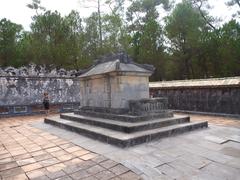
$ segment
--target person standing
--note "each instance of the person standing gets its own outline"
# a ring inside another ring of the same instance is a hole
[[[49,97],[47,92],[44,92],[43,103],[46,116],[47,115],[49,114]]]

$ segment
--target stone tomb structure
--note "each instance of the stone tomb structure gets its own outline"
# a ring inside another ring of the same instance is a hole
[[[120,56],[115,58],[109,57],[104,62],[100,61],[96,63],[94,67],[91,68],[85,73],[80,76],[80,88],[81,100],[82,106],[93,107],[109,108],[114,109],[128,109],[128,100],[136,100],[140,99],[149,98],[149,77],[152,73],[153,68],[149,66],[138,65],[129,60],[127,56],[122,55],[122,57]]]
[[[121,147],[127,147],[146,142],[160,138],[165,137],[208,126],[207,121],[191,123],[188,116],[177,116],[167,109],[167,98],[149,98],[149,77],[155,69],[149,65],[136,64],[126,54],[120,53],[114,55],[108,56],[101,59],[79,76],[80,80],[81,107],[73,113],[66,113],[59,116],[44,119],[46,124],[47,123],[79,133],[88,137]]]

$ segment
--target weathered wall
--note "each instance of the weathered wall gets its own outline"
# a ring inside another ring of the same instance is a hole
[[[226,87],[204,88],[199,87],[197,88],[185,88],[180,88],[162,88],[164,89],[158,88],[151,89],[151,90],[155,96],[162,97],[167,97],[168,99],[169,108],[177,110],[196,111],[201,112],[220,113],[238,115],[240,115],[240,87]]]
[[[149,85],[148,77],[144,76],[134,75],[124,75],[122,76],[118,76],[112,79],[111,83],[111,87],[112,107],[115,108],[128,108],[128,101],[131,100],[137,100],[147,98],[149,98]]]
[[[5,68],[0,68],[0,116],[16,115],[21,114],[28,114],[41,113],[43,110],[42,100],[44,92],[48,92],[50,97],[51,110],[62,111],[69,111],[80,105],[80,84],[79,80],[75,77],[75,73],[79,73],[75,70],[68,71],[64,69],[58,69],[52,66],[45,66],[30,64],[30,65],[18,68],[9,67]]]
[[[51,109],[54,109],[58,111],[64,108],[68,109],[73,109],[75,105],[79,105],[80,101],[80,84],[78,79],[73,77],[28,77],[14,76],[16,77],[10,76],[0,76],[0,115],[26,114],[39,113],[43,109],[42,105],[43,93],[48,92],[50,97]]]
[[[93,78],[81,79],[81,98],[82,96],[81,102],[83,106],[103,107],[118,108],[128,108],[128,100],[132,100],[145,98],[149,97],[148,77],[144,76],[134,75],[113,75],[109,76],[101,76]]]
[[[105,84],[104,78],[97,78],[93,79],[81,80],[80,87],[81,87],[80,91],[81,95],[81,105],[83,106],[87,106],[104,107],[108,107],[108,101],[107,103],[108,98],[106,89],[104,88],[108,85]]]
[[[53,77],[47,77],[49,78],[41,77],[13,77],[7,76],[9,77],[0,77],[0,106],[18,105],[22,105],[41,104],[44,92],[48,92],[51,100],[51,103],[55,104],[57,103],[78,102],[80,101],[80,90],[79,80],[75,78]]]

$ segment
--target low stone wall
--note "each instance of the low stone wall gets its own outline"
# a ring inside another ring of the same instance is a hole
[[[3,71],[0,70],[0,117],[5,116],[9,116],[25,114],[35,114],[43,112],[43,108],[42,101],[44,92],[48,92],[50,97],[51,109],[53,111],[62,112],[71,111],[79,107],[81,98],[80,91],[80,82],[78,78],[70,75],[72,73],[60,69],[59,71],[53,70],[48,73],[43,69],[40,71],[33,67],[29,70],[23,67],[22,74],[20,70],[8,68]],[[235,77],[231,78],[211,79],[198,80],[176,81],[156,82],[152,82],[149,84],[150,90],[150,94],[156,97],[164,97],[168,98],[168,108],[175,110],[202,112],[227,114],[240,116],[240,77]]]
[[[171,109],[185,111],[191,111],[204,112],[216,114],[217,113],[233,115],[240,116],[240,77],[233,77],[235,78],[213,79],[205,80],[183,81],[175,81],[154,83],[150,84],[150,91],[153,96],[158,97],[164,97],[168,98],[168,107]]]
[[[156,114],[160,113],[164,111],[168,108],[168,102],[167,98],[163,98],[164,97],[160,98],[152,98],[146,99],[134,100],[130,100],[129,103],[129,109],[131,114],[136,115]]]
[[[58,111],[68,111],[75,108],[80,105],[80,84],[78,78],[74,77],[34,77],[16,76],[0,76],[0,116],[14,115],[23,114],[32,114],[39,113],[43,110],[42,101],[44,92],[48,92],[50,97],[51,109]]]

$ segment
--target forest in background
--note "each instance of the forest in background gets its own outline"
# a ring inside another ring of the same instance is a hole
[[[236,6],[239,10],[235,13],[230,21],[218,26],[220,20],[209,15],[210,8],[207,0],[184,0],[176,5],[168,0],[128,0],[129,5],[126,7],[126,0],[95,0],[96,10],[89,17],[81,18],[81,12],[73,11],[66,16],[62,16],[58,11],[50,11],[41,6],[40,0],[34,0],[26,6],[34,10],[34,14],[32,18],[31,31],[25,31],[22,26],[4,18],[0,20],[0,66],[5,67],[10,66],[17,67],[31,63],[49,65],[69,69],[82,69],[88,67],[96,59],[107,54],[123,51],[128,53],[136,62],[155,65],[156,69],[151,79],[155,81],[163,80],[204,78],[217,77],[240,76],[240,1],[238,0],[229,0],[225,6]],[[103,8],[109,8],[109,12],[103,12]],[[164,18],[160,18],[162,14],[168,14]]]

